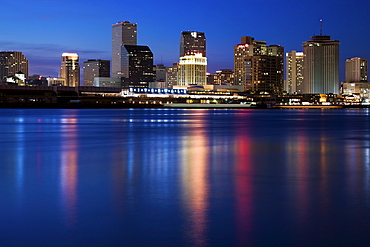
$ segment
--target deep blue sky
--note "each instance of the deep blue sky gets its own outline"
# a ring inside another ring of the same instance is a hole
[[[30,61],[30,74],[40,74],[44,76],[58,76],[62,52],[75,52],[79,54],[81,64],[88,59],[111,59],[111,25],[122,20],[138,23],[138,44],[149,45],[154,54],[156,64],[163,62],[166,66],[178,61],[180,32],[186,30],[205,31],[207,41],[208,71],[212,73],[221,68],[233,68],[233,46],[239,43],[241,36],[253,36],[256,40],[266,40],[268,45],[277,44],[284,46],[286,51],[294,50],[302,50],[302,42],[309,39],[311,35],[319,34],[319,20],[323,18],[323,33],[340,40],[341,64],[341,79],[343,79],[345,58],[359,56],[370,59],[370,0],[344,0],[340,1],[330,0],[321,1],[317,0],[303,1],[298,0],[264,1],[219,0],[213,1],[192,0],[182,1],[165,0],[153,1],[144,0],[140,1],[107,0],[103,1],[91,0],[42,0],[8,1],[0,0],[0,51],[11,50],[22,51]]]

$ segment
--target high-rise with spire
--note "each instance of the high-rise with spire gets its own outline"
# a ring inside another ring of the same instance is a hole
[[[305,55],[304,64],[303,94],[326,94],[330,93],[339,94],[339,41],[331,39],[331,36],[322,34],[322,20],[320,20],[320,35],[311,36],[311,40],[303,42],[303,50]]]

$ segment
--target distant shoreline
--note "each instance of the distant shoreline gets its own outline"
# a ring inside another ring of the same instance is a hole
[[[95,103],[85,103],[81,102],[79,103],[0,103],[0,109],[8,108],[13,109],[118,109],[153,108],[176,109],[336,109],[359,108],[370,108],[370,105],[259,105],[237,104],[190,104],[182,103],[164,104],[122,103],[111,104],[103,103],[105,104]]]

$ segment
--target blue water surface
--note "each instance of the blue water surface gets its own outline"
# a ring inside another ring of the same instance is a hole
[[[0,109],[0,246],[248,246],[370,246],[370,111],[365,109],[305,110],[140,109]]]

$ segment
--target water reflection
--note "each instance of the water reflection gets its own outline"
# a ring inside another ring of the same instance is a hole
[[[64,210],[66,223],[67,225],[71,226],[75,225],[78,221],[77,209],[76,208],[78,196],[77,194],[78,172],[78,130],[77,126],[78,122],[77,116],[72,112],[64,116],[61,120],[63,124],[62,141],[61,145],[60,162],[60,181],[63,210]]]
[[[2,115],[2,156],[6,162],[0,166],[0,192],[6,199],[0,201],[5,222],[16,222],[2,227],[3,236],[14,236],[4,246],[27,246],[28,240],[40,239],[52,232],[49,243],[37,242],[36,246],[68,240],[75,246],[91,245],[164,246],[171,244],[181,246],[258,246],[273,246],[277,243],[282,246],[332,246],[343,240],[343,246],[361,246],[360,241],[368,240],[370,195],[370,143],[368,115],[355,111],[296,111],[196,110],[137,110],[71,110],[51,111],[33,110],[15,113],[8,111],[9,117]],[[91,236],[103,236],[98,244]],[[11,241],[24,241],[17,245],[11,245]],[[54,210],[59,204],[62,210]]]
[[[18,205],[20,205],[23,197],[24,190],[23,185],[24,187],[24,180],[25,152],[25,127],[24,118],[20,117],[16,119],[16,142],[15,155],[16,163],[15,161],[16,167],[16,187],[17,191]]]
[[[209,150],[208,137],[203,130],[207,129],[206,122],[201,113],[197,112],[199,114],[192,115],[193,119],[196,123],[190,130],[190,132],[187,136],[183,137],[181,151],[182,160],[181,162],[182,170],[183,198],[188,217],[185,229],[187,229],[187,234],[192,246],[205,246],[207,243],[207,235],[208,221],[207,217],[208,209],[209,185],[208,181],[209,159]]]
[[[253,227],[253,201],[254,197],[252,177],[253,171],[252,164],[253,160],[252,155],[252,145],[253,145],[249,136],[250,134],[246,129],[242,129],[238,131],[236,147],[236,157],[235,182],[236,212],[235,217],[237,224],[237,234],[238,242],[239,246],[251,246],[251,238]],[[244,119],[244,121],[251,121],[248,119]]]

